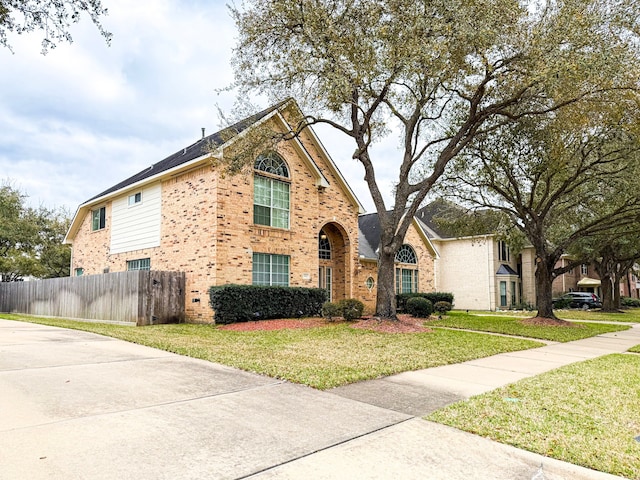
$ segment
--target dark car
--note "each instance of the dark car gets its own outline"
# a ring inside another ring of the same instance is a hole
[[[567,305],[571,308],[580,308],[584,310],[595,308],[601,308],[602,304],[600,298],[595,294],[587,292],[570,292],[559,298],[553,299],[553,306],[556,308],[566,307]]]

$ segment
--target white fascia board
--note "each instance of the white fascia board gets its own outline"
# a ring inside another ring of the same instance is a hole
[[[431,250],[435,256],[436,259],[440,258],[440,254],[431,241],[427,234],[422,227],[415,217],[411,220],[413,224],[418,231],[423,240]]]

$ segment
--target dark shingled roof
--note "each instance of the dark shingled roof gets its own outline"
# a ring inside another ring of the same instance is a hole
[[[361,215],[358,217],[359,229],[359,238],[358,245],[359,255],[371,259],[377,259],[377,255],[376,250],[378,249],[380,241],[380,224],[377,212],[371,214]]]
[[[220,146],[229,140],[229,132],[233,135],[238,134],[274,111],[280,108],[292,99],[287,99],[268,108],[216,133],[207,136],[201,139],[189,146],[173,154],[161,161],[115,185],[86,201],[86,203],[124,188],[128,186],[166,171],[207,154],[212,146]]]
[[[518,274],[513,268],[508,265],[504,264],[501,264],[497,272],[495,273],[498,275],[515,275],[517,276]]]

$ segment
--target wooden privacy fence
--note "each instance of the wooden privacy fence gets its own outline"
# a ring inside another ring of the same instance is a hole
[[[0,282],[0,312],[19,313],[77,319],[125,322],[141,325],[182,322],[185,317],[185,274],[181,272],[141,271],[129,271],[96,275],[60,278],[23,282]]]

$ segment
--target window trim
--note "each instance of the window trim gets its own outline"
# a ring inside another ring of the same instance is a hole
[[[142,203],[142,192],[140,191],[135,193],[128,196],[128,207],[131,207],[136,206]]]
[[[91,231],[98,231],[102,230],[106,228],[106,206],[102,206],[91,210]]]
[[[147,258],[143,258],[128,260],[126,262],[127,271],[138,271],[142,270],[147,271],[151,270],[150,257],[145,257]]]
[[[290,285],[291,259],[290,255],[273,254],[258,252],[254,252],[252,256],[252,285],[273,286],[284,286],[288,287]],[[274,272],[274,260],[281,259],[286,260],[286,273],[278,272]],[[268,272],[266,271],[256,271],[256,265],[266,265],[266,262],[259,262],[260,258],[269,260],[268,266],[269,266]],[[286,279],[286,284],[278,281],[274,282],[274,276],[279,275]],[[259,275],[268,275],[268,283],[261,281],[256,277]]]

